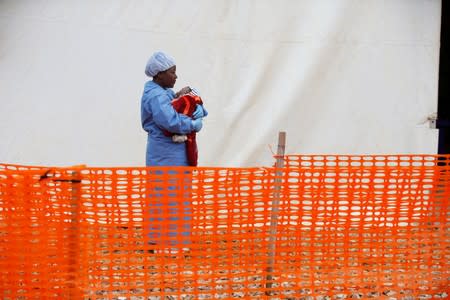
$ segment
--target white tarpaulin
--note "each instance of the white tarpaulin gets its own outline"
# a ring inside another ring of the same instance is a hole
[[[437,153],[437,132],[423,122],[437,109],[437,95],[441,1],[435,0],[112,0],[2,0],[0,4],[0,162],[44,165],[137,166],[144,165],[146,135],[140,124],[140,99],[146,78],[144,70],[147,59],[154,51],[164,50],[176,59],[178,78],[175,90],[189,84],[200,91],[209,113],[198,136],[200,166],[246,166],[271,165],[274,161],[271,150],[275,151],[278,131],[287,131],[287,153],[360,154]]]

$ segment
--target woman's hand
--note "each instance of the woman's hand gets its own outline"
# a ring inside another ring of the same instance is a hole
[[[201,105],[197,104],[196,109],[193,113],[192,118],[195,119],[203,118],[205,116],[204,113],[203,107]]]

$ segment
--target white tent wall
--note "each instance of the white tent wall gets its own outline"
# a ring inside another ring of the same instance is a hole
[[[198,88],[210,113],[198,138],[201,166],[246,166],[269,165],[273,163],[271,148],[275,151],[278,131],[287,131],[287,153],[352,154],[437,153],[437,132],[423,122],[437,109],[437,96],[441,2],[436,0],[191,0],[2,0],[0,6],[0,162],[41,165],[140,166],[144,164],[146,136],[140,125],[140,99],[145,81],[144,68],[148,58],[155,50],[164,50],[176,59],[178,79],[175,89],[188,85]]]

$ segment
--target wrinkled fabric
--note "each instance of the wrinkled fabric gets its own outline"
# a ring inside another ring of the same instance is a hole
[[[175,98],[175,94],[172,89],[165,89],[152,81],[148,81],[145,85],[143,95],[141,101],[141,120],[143,129],[148,133],[146,155],[146,166],[189,166],[188,162],[185,143],[174,143],[171,137],[166,136],[163,131],[166,130],[173,133],[180,134],[190,134],[193,130],[192,119],[182,114],[177,113],[170,102]]]
[[[153,77],[159,73],[165,71],[174,66],[175,66],[175,60],[163,52],[155,52],[149,59],[147,62],[145,70],[145,74],[150,77]]]
[[[176,111],[185,115],[192,117],[194,112],[197,107],[202,111],[201,116],[206,117],[208,113],[203,106],[203,102],[201,98],[194,93],[189,93],[176,98],[171,101],[172,105]],[[198,160],[198,149],[196,141],[196,133],[195,131],[186,135],[187,139],[185,142],[188,162],[189,166],[197,166]],[[164,131],[165,136],[173,136],[174,134],[168,131]]]

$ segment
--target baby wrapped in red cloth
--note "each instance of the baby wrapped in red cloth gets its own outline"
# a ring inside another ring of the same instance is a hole
[[[172,100],[172,105],[177,112],[184,114],[191,117],[196,109],[197,105],[203,105],[203,102],[200,96],[196,92],[191,90],[192,91]],[[190,166],[197,166],[198,162],[198,150],[196,140],[196,132],[192,132],[186,135],[178,135],[167,131],[163,131],[166,136],[172,136],[173,142],[185,142],[188,162]]]

